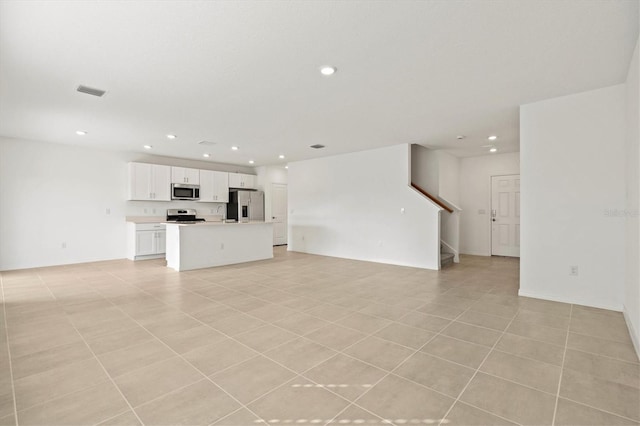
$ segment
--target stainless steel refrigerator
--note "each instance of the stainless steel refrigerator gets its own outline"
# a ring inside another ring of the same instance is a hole
[[[264,192],[260,191],[242,190],[234,190],[229,191],[229,202],[227,205],[227,219],[234,219],[239,222],[256,221],[264,221]]]

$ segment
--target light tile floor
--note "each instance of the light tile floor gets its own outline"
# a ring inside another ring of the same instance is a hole
[[[0,425],[86,425],[257,425],[322,425],[423,424],[476,425],[511,424],[536,425],[596,425],[637,424],[640,420],[639,364],[620,313],[517,296],[519,263],[516,259],[465,256],[461,263],[439,272],[294,253],[277,247],[274,260],[176,274],[159,261],[117,261],[7,272],[1,274],[3,305],[0,350]]]

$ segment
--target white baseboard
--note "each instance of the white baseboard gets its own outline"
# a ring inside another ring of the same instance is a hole
[[[640,344],[639,340],[640,338],[637,330],[634,329],[634,325],[630,319],[627,311],[626,306],[623,305],[623,313],[626,324],[631,337],[632,342],[636,352],[638,358],[640,361]]]
[[[483,256],[491,256],[491,253],[486,252],[482,251],[468,250],[461,249],[460,252],[460,254],[466,255]]]
[[[618,305],[611,305],[595,303],[590,303],[583,301],[576,301],[576,300],[561,296],[527,292],[520,289],[518,293],[519,296],[527,297],[558,302],[578,305],[597,308],[602,309],[610,310],[618,312],[622,312],[622,307]]]

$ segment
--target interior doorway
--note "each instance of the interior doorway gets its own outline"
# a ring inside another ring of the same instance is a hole
[[[287,184],[273,183],[272,185],[271,210],[272,214],[274,246],[287,244],[288,236],[288,227],[287,214],[288,210],[287,191]]]
[[[520,175],[492,176],[491,219],[491,254],[501,256],[520,257]]]

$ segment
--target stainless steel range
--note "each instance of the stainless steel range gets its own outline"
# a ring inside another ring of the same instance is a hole
[[[205,219],[196,217],[197,213],[195,209],[168,209],[166,222],[187,223],[191,223],[191,224],[205,221]]]

